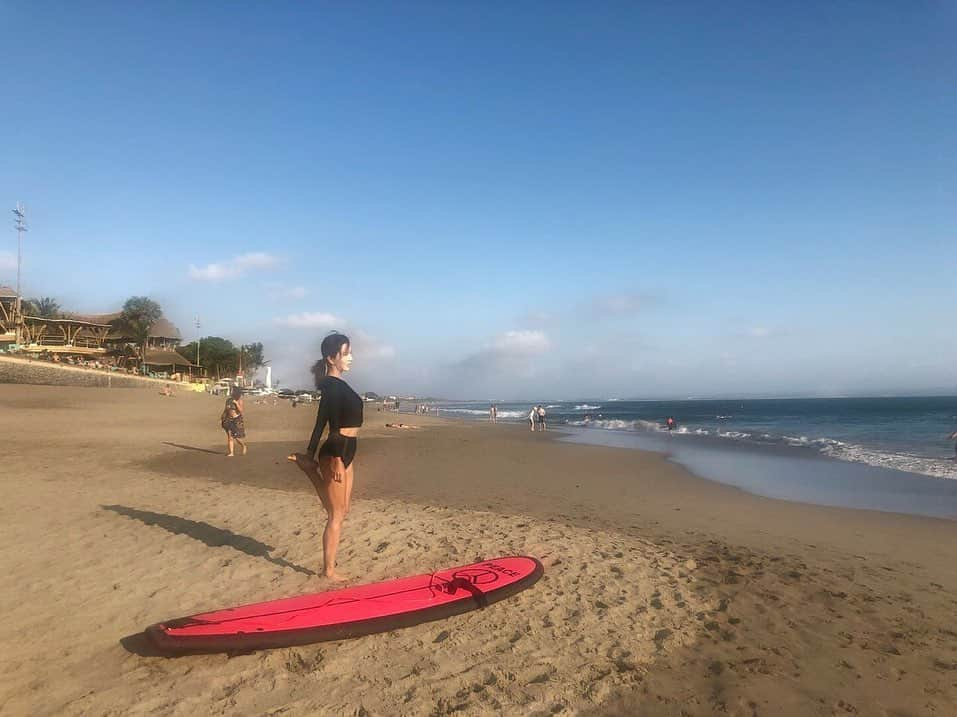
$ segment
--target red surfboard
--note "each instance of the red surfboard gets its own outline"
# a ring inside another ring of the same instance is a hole
[[[534,584],[543,575],[543,566],[536,558],[513,555],[411,577],[254,604],[194,615],[152,625],[145,632],[162,652],[212,652],[280,647],[343,639],[409,626],[469,611],[513,595]]]

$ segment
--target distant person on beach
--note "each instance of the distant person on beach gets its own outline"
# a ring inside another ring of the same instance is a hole
[[[950,439],[953,440],[957,441],[957,431],[956,431],[950,435]],[[957,461],[957,442],[955,442],[955,451],[954,460]]]
[[[674,430],[676,427],[676,423],[675,419],[670,415],[666,420],[666,426],[669,432]]]
[[[539,429],[543,431],[547,431],[546,414],[546,409],[541,405],[537,407],[537,414]]]
[[[495,423],[497,418],[497,409],[495,404],[491,404],[489,411],[489,418],[490,422]]]
[[[532,407],[528,416],[528,418],[530,425],[530,431],[534,432],[538,414],[537,411],[537,407]]]
[[[349,510],[354,478],[354,459],[356,454],[358,433],[363,421],[363,403],[361,397],[340,377],[351,369],[352,359],[350,340],[342,334],[332,333],[324,339],[321,346],[321,358],[313,367],[317,390],[322,391],[316,422],[306,452],[291,454],[288,459],[295,462],[311,481],[328,516],[323,536],[323,575],[333,581],[340,582],[346,579],[336,572],[336,558],[343,522]],[[327,423],[329,427],[327,439],[319,449],[320,440]]]
[[[242,389],[238,386],[233,386],[226,400],[225,406],[221,416],[221,425],[226,434],[228,450],[226,456],[234,457],[234,442],[241,446],[243,456],[247,453],[246,436],[244,424],[244,408],[242,396]]]

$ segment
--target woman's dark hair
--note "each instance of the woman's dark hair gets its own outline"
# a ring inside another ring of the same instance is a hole
[[[230,395],[233,400],[239,400],[242,396],[242,388],[237,385],[233,385],[230,390]]]
[[[321,346],[321,358],[313,365],[311,369],[318,387],[320,381],[327,375],[328,367],[328,363],[327,359],[332,358],[338,355],[344,346],[350,345],[350,341],[348,337],[338,332],[332,332],[323,339]]]

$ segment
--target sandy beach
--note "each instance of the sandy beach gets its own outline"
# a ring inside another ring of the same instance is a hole
[[[0,608],[0,712],[11,715],[390,714],[912,715],[957,714],[957,521],[813,506],[762,498],[695,477],[656,453],[563,443],[559,433],[531,434],[521,425],[470,423],[403,414],[418,430],[387,429],[396,416],[368,406],[357,459],[354,506],[344,529],[341,570],[361,583],[424,572],[498,555],[529,553],[547,566],[543,580],[525,592],[477,612],[354,640],[234,655],[156,656],[136,634],[151,623],[200,611],[320,590],[322,511],[309,483],[284,456],[305,446],[315,408],[247,404],[250,455],[227,459],[218,420],[221,400],[198,393],[164,399],[151,390],[0,385],[2,516],[0,523]]]

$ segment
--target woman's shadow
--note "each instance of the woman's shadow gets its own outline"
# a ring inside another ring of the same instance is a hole
[[[269,554],[274,547],[250,537],[238,534],[226,529],[218,528],[205,522],[118,505],[102,505],[101,508],[142,522],[147,525],[160,527],[171,533],[191,537],[211,547],[227,546],[251,556],[262,558],[275,565],[308,575],[315,575],[315,572],[281,558],[274,557]],[[141,656],[157,656],[164,655],[149,640],[143,632],[124,637],[120,641],[126,650]]]
[[[220,451],[174,443],[172,442],[164,441],[162,444],[186,450],[190,450],[200,452],[216,455],[223,455],[225,451]]]
[[[120,505],[102,505],[101,508],[138,520],[147,525],[154,525],[162,528],[171,533],[191,537],[211,547],[227,546],[253,557],[260,557],[277,566],[289,568],[306,575],[315,575],[315,572],[299,565],[270,555],[274,547],[250,537],[238,534],[226,529],[219,528],[203,522],[172,515],[137,509]]]

